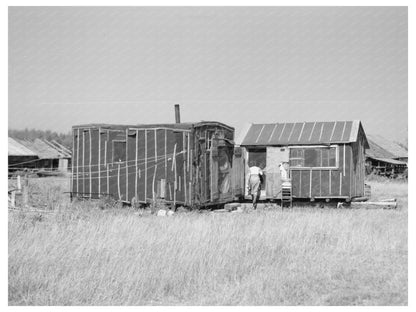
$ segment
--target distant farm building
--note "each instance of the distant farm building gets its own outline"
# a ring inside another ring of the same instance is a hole
[[[8,139],[8,162],[9,172],[14,171],[25,168],[35,168],[36,161],[39,159],[38,155],[33,151],[20,143],[16,140],[10,137]]]
[[[69,167],[71,164],[71,151],[57,142],[51,142],[46,140],[36,139],[32,141],[30,140],[22,140],[14,139],[9,137],[9,171],[14,171],[28,169],[41,175],[47,175],[53,171],[67,172]],[[13,154],[20,154],[18,155],[11,155]]]
[[[393,177],[398,174],[403,174],[407,168],[408,154],[407,150],[402,147],[398,144],[379,135],[367,135],[370,148],[366,153],[366,170],[367,174],[372,173],[390,177]]]
[[[347,200],[365,196],[365,151],[369,146],[364,130],[360,121],[355,121],[309,122],[258,124],[252,124],[245,128],[236,142],[243,149],[242,153],[245,160],[244,175],[248,172],[249,165],[253,164],[262,168],[265,173],[265,183],[262,190],[260,199],[281,199],[282,177],[279,164],[283,166],[289,175],[292,187],[292,198],[323,199],[330,199],[334,198]]]
[[[90,198],[98,198],[102,196],[111,196],[123,202],[148,204],[160,197],[170,205],[204,206],[232,201],[234,196],[241,193],[241,183],[237,181],[233,165],[241,155],[234,155],[234,128],[218,122],[205,122],[143,125],[123,125],[91,124],[74,126],[72,131],[73,139],[73,166],[71,195],[75,197]]]

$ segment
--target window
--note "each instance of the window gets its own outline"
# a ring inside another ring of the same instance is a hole
[[[126,161],[126,142],[124,141],[113,141],[113,162],[122,162]]]
[[[310,168],[337,167],[337,146],[331,146],[329,147],[314,147],[292,148],[290,150],[290,167],[293,168],[305,168],[303,167]]]

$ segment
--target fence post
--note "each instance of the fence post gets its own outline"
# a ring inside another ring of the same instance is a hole
[[[28,207],[29,197],[29,183],[27,175],[25,175],[23,185],[23,207]]]
[[[14,189],[11,193],[11,207],[14,208],[15,208],[15,193]]]
[[[20,193],[21,189],[21,179],[19,174],[17,177],[17,189]]]

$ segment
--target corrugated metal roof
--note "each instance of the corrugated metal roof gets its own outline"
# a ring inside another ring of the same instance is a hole
[[[362,126],[360,121],[356,120],[354,121],[313,122],[278,123],[268,124],[251,124],[251,125],[242,141],[241,145],[250,146],[279,145],[308,145],[323,144],[348,143],[357,141],[359,131]],[[366,140],[364,131],[362,130],[364,134],[364,139]],[[366,141],[364,145],[368,146]]]
[[[374,140],[369,139],[368,140],[370,147],[370,149],[366,151],[366,156],[376,159],[377,158],[387,159],[391,159],[395,157],[395,155],[391,153],[377,144],[373,141]]]
[[[370,151],[369,156],[372,151],[374,156],[384,158],[404,158],[408,157],[408,151],[406,150],[398,144],[379,135],[368,135],[368,140],[370,144]],[[382,148],[383,152],[378,151]]]
[[[23,145],[27,147],[27,148],[31,150],[41,159],[50,159],[65,158],[69,158],[56,149],[50,146],[46,143],[39,139],[35,139],[34,141],[22,140],[18,141]]]
[[[28,148],[12,138],[8,137],[8,155],[11,156],[37,156],[37,154]]]

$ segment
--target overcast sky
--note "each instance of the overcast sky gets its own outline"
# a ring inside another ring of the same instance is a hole
[[[407,46],[408,28],[407,7],[192,7],[119,7],[11,7],[9,13],[9,128],[22,129],[26,127],[66,132],[70,131],[72,125],[84,123],[117,123],[126,124],[174,122],[174,103],[181,104],[181,121],[215,120],[234,126],[237,133],[246,122],[260,123],[295,121],[362,120],[366,133],[375,134],[402,141],[407,139],[408,89],[408,57]]]

